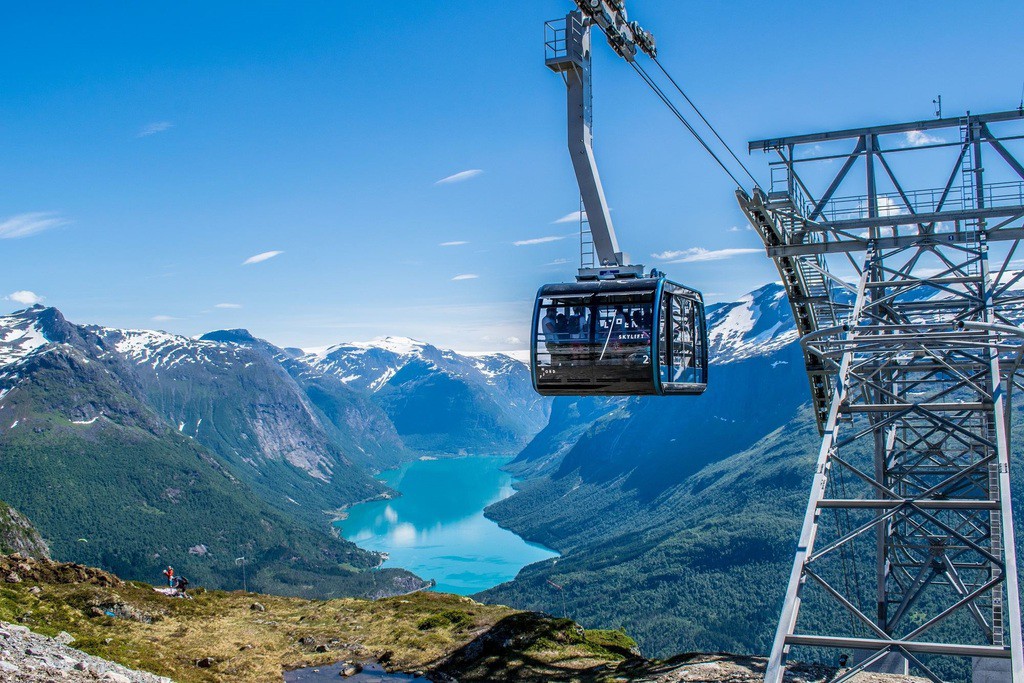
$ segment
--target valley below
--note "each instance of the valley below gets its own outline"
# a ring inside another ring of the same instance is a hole
[[[385,661],[389,670],[432,672],[433,680],[755,680],[774,633],[819,440],[807,402],[806,374],[783,288],[773,283],[708,311],[712,382],[701,398],[539,398],[524,364],[501,354],[469,356],[396,336],[311,350],[278,347],[241,330],[220,330],[197,338],[69,323],[56,309],[37,306],[0,318],[0,501],[0,550],[77,563],[120,576],[115,587],[47,579],[0,583],[0,618],[52,636],[66,630],[87,653],[182,680],[267,680],[268,672],[359,659]],[[169,563],[201,590],[192,601],[168,600],[150,589]],[[156,617],[149,622],[90,614],[90,605],[120,603]],[[842,617],[834,613],[807,613],[811,628]],[[801,673],[803,680],[827,680],[828,666]],[[1024,495],[1020,466],[1011,473],[1015,495]],[[836,664],[839,652],[817,653],[821,665]],[[1016,406],[1012,415],[1015,438],[1024,423]],[[722,660],[709,659],[700,653],[735,652]]]

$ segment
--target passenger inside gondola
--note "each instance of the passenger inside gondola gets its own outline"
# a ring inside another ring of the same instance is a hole
[[[556,320],[557,310],[554,306],[546,307],[545,315],[541,323],[542,331],[546,342],[551,343],[557,341],[557,318]]]
[[[669,282],[662,293],[657,280],[648,282],[584,283],[576,285],[551,285],[551,293],[541,292],[537,300],[533,359],[535,386],[540,392],[550,395],[683,393],[700,393],[706,384],[706,348],[702,307],[699,294]]]
[[[566,341],[568,338],[569,327],[568,326],[568,317],[563,313],[559,313],[556,317],[556,330],[558,334],[558,341]]]
[[[572,313],[569,317],[569,339],[575,342],[586,341],[589,336],[589,319],[583,307],[577,306],[572,308]]]

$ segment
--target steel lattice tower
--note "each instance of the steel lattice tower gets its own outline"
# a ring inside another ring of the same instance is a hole
[[[871,666],[909,667],[937,682],[936,663],[943,656],[971,658],[976,680],[1024,682],[1019,593],[1010,492],[1009,405],[1024,351],[1024,271],[1014,267],[1019,240],[1024,237],[1024,168],[1010,150],[1024,137],[1024,110],[755,141],[749,149],[774,153],[771,191],[737,192],[740,204],[782,275],[799,329],[821,441],[812,488],[765,680],[780,683],[793,647],[828,648],[854,653],[854,665],[839,681]],[[939,173],[935,189],[912,189],[899,179]]]

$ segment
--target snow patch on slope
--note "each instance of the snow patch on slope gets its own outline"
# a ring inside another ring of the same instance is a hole
[[[708,320],[709,356],[714,364],[726,364],[757,356],[768,355],[795,341],[798,337],[784,289],[779,284],[773,283],[743,296],[735,303],[720,304],[709,308]]]
[[[39,326],[38,320],[15,315],[0,317],[0,366],[8,365],[21,360],[49,343]]]
[[[235,346],[214,341],[201,340],[159,331],[145,330],[121,330],[110,328],[102,328],[101,332],[108,340],[112,340],[117,351],[122,355],[140,365],[147,365],[155,369],[169,369],[179,364],[214,363],[231,365],[227,357],[235,354]]]
[[[355,389],[374,393],[380,391],[400,372],[413,362],[422,364],[425,371],[441,373],[473,383],[495,386],[504,375],[525,370],[520,362],[504,354],[495,353],[462,354],[452,350],[440,349],[427,343],[406,337],[388,336],[362,342],[347,342],[325,347],[307,348],[297,360],[308,368],[310,374],[333,377]]]

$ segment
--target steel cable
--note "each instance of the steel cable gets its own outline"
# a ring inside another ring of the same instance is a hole
[[[718,132],[710,122],[656,57],[653,57],[652,60],[690,106],[698,115],[732,157],[756,186],[758,183],[756,179]]]
[[[635,61],[627,59],[627,63],[633,68],[698,142],[732,180],[738,188],[742,188],[742,184],[696,130],[644,68]],[[707,119],[694,104],[658,60],[652,57],[653,60],[709,128],[756,186],[757,181],[733,151],[717,132]],[[610,43],[612,42],[606,31],[599,24],[593,24],[603,33]]]
[[[646,71],[634,61],[629,61],[630,65],[694,137],[705,150],[718,164],[727,175],[731,178],[738,188],[742,188],[742,184],[683,115]]]

